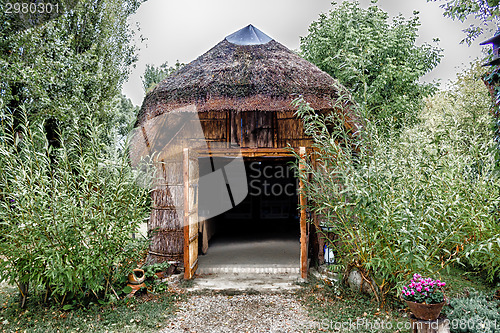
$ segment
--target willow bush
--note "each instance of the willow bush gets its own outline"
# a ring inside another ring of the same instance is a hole
[[[304,181],[310,209],[320,216],[320,220],[338,235],[338,240],[331,244],[338,254],[338,268],[347,271],[357,269],[370,281],[377,297],[382,300],[389,294],[396,295],[396,291],[414,273],[434,275],[455,261],[482,270],[490,282],[500,277],[500,230],[497,211],[500,183],[495,170],[495,159],[489,126],[488,106],[478,108],[476,103],[457,103],[454,99],[464,97],[465,92],[458,83],[453,91],[439,95],[428,101],[428,108],[421,114],[422,123],[406,128],[400,136],[379,136],[375,127],[368,121],[360,133],[350,133],[342,124],[346,123],[336,115],[323,116],[317,115],[303,99],[296,100],[299,115],[303,120],[306,132],[315,141],[317,168],[312,165],[311,160],[303,161],[305,169],[300,176]]]
[[[46,296],[60,303],[106,300],[117,297],[115,283],[133,267],[144,253],[146,243],[138,239],[133,239],[132,235],[147,216],[148,191],[136,185],[136,175],[129,165],[125,150],[111,157],[102,152],[106,150],[101,141],[100,128],[87,118],[84,123],[75,123],[60,135],[59,143],[50,145],[46,138],[42,123],[29,124],[25,118],[24,124],[14,130],[11,116],[4,114],[1,119],[0,146],[0,226],[3,235],[0,244],[0,278],[21,286],[29,285],[32,291],[43,290]]]

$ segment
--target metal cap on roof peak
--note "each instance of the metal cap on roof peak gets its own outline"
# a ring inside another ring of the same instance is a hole
[[[237,31],[230,35],[225,38],[228,42],[238,45],[260,45],[265,44],[272,40],[271,38],[251,24]]]

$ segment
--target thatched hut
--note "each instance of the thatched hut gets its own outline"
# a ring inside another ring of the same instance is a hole
[[[167,123],[177,129],[168,131],[176,134],[196,131],[193,126],[188,132],[185,127],[172,125],[178,122],[177,118],[159,122],[161,116],[179,114],[194,114],[201,125],[203,143],[207,145],[208,149],[194,149],[199,155],[193,155],[179,148],[186,148],[180,142],[176,151],[181,159],[163,165],[165,183],[153,192],[153,207],[149,223],[149,230],[156,229],[150,251],[150,259],[154,261],[184,261],[187,277],[191,277],[195,269],[198,247],[198,231],[205,238],[199,242],[206,248],[207,224],[202,228],[198,222],[197,189],[196,174],[197,165],[201,165],[203,156],[234,156],[235,152],[246,161],[254,158],[269,164],[290,158],[289,146],[305,153],[312,145],[311,139],[305,135],[301,121],[294,116],[295,109],[290,102],[302,95],[318,113],[344,112],[349,126],[354,117],[349,115],[349,104],[333,105],[331,101],[349,93],[339,83],[330,76],[251,25],[226,37],[211,49],[164,80],[146,95],[135,126],[144,137],[145,146],[151,148],[154,140],[160,136],[162,125]],[[307,248],[310,241],[306,224],[306,210],[300,211],[301,266],[303,277],[307,271]],[[200,137],[190,138],[185,136],[178,142],[199,141]],[[168,135],[160,146],[164,147],[165,142],[171,142],[174,135]],[[261,214],[267,204],[261,200],[258,209]],[[225,174],[226,189],[232,188]],[[233,207],[243,200],[232,200]],[[297,210],[298,205],[295,200],[293,210]],[[283,206],[287,200],[280,200]],[[180,209],[182,201],[186,205]]]

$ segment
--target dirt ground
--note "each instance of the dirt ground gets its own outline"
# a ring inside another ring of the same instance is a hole
[[[180,303],[178,313],[168,322],[167,327],[160,333],[178,333],[182,332],[213,333],[231,332],[238,333],[262,333],[309,332],[314,326],[314,322],[309,318],[305,309],[296,299],[294,295],[290,293],[268,294],[252,294],[244,293],[235,295],[193,295],[188,297],[187,301]]]

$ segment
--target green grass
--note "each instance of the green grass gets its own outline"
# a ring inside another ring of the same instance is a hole
[[[398,312],[396,308],[382,309],[375,300],[365,295],[360,295],[341,285],[335,286],[329,286],[321,281],[311,278],[310,281],[298,294],[304,305],[309,311],[310,316],[315,319],[318,324],[311,332],[329,332],[342,331],[365,332],[396,332],[397,323],[406,321],[406,319]],[[377,329],[382,327],[381,324],[385,327],[392,325],[390,329]]]
[[[113,304],[101,306],[93,305],[87,309],[81,308],[63,312],[59,307],[37,304],[35,300],[30,301],[26,309],[19,309],[17,304],[18,296],[17,290],[12,287],[6,287],[0,293],[0,332],[103,332],[158,332],[175,312],[176,308],[175,302],[184,296],[170,292],[142,297],[131,297]]]
[[[469,272],[460,267],[450,267],[448,272],[444,270],[441,273],[441,280],[447,283],[446,294],[447,298],[468,296],[469,293],[476,292],[482,292],[486,294],[494,293],[495,289],[500,289],[500,285],[496,286],[493,284],[487,282],[478,274],[473,272]]]
[[[339,284],[330,286],[319,280],[310,277],[309,282],[305,284],[302,290],[298,292],[298,296],[308,310],[311,317],[315,319],[318,323],[311,332],[334,332],[341,331],[364,332],[410,332],[409,327],[405,327],[409,322],[408,315],[405,310],[405,304],[396,299],[389,300],[382,310],[376,301],[369,296],[358,294]],[[440,278],[447,283],[446,294],[448,298],[461,297],[466,297],[476,291],[492,295],[500,287],[487,284],[480,276],[464,271],[459,268],[451,268],[449,272],[442,272]],[[349,326],[339,327],[343,324]],[[447,310],[445,306],[444,313]]]

